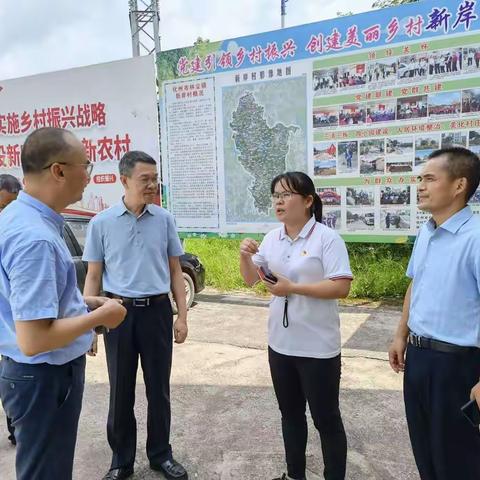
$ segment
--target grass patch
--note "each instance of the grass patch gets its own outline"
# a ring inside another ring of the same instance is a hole
[[[246,286],[240,273],[239,262],[239,250],[240,240],[232,240],[216,238],[210,239],[185,239],[184,250],[199,256],[206,270],[206,285],[224,292],[233,291],[239,291],[243,290],[248,291],[252,290],[250,287]],[[256,293],[266,295],[267,291],[262,284],[257,284],[253,289]]]
[[[413,245],[403,244],[346,244],[349,252],[351,266],[354,277],[349,297],[356,298],[365,298],[376,300],[403,298],[409,283],[408,279],[405,274]]]
[[[346,244],[349,251],[351,267],[355,278],[350,293],[350,297],[374,300],[397,299],[402,298],[408,286],[409,280],[404,276],[407,266],[412,246],[400,244],[353,244]],[[212,239],[185,239],[185,250],[199,256],[206,269],[206,285],[224,292],[233,291],[252,290],[244,284],[239,268],[239,240],[232,240],[216,238]],[[260,284],[253,288],[256,293],[265,295],[267,292],[264,286]]]

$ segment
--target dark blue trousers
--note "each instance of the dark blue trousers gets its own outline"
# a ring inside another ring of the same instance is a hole
[[[85,368],[85,355],[66,364],[59,366],[42,363],[33,365],[16,362],[8,358],[2,358],[0,372],[0,396],[7,415],[11,420],[17,442],[16,459],[16,470],[17,480],[71,480],[78,424],[84,388]]]
[[[463,416],[459,408],[469,400],[470,390],[480,379],[480,350],[467,353],[445,353],[408,345],[404,378],[404,396],[407,420],[414,457],[422,480],[480,480],[480,433]]]
[[[136,454],[137,432],[134,412],[136,379],[139,359],[142,367],[148,404],[147,423],[147,456],[151,464],[157,465],[172,457],[172,450],[169,442],[171,418],[170,395],[170,379],[173,343],[173,316],[170,300],[166,297],[156,301],[147,307],[135,307],[126,302],[127,316],[122,324],[104,335],[110,386],[110,397],[107,430],[108,440],[113,453],[111,465],[111,469],[133,467]]]

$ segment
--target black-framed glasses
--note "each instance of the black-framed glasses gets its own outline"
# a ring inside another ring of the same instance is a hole
[[[54,162],[42,168],[44,169],[48,169],[53,165],[56,163],[67,166],[83,166],[88,175],[90,176],[92,172],[94,165],[94,164],[90,162],[84,163],[72,164],[64,162]]]
[[[272,202],[279,201],[277,200],[287,201],[291,199],[294,195],[300,195],[296,192],[291,192],[287,191],[285,192],[275,192],[271,194],[271,198]]]

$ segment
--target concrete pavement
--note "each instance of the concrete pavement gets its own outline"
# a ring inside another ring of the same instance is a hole
[[[266,324],[268,310],[266,301],[255,297],[214,295],[210,294],[198,296],[198,302],[189,312],[189,338],[186,344],[175,347],[172,377],[172,443],[175,457],[189,470],[189,479],[208,480],[269,480],[284,471],[284,460],[279,413],[272,389],[267,360]],[[341,315],[343,350],[343,368],[341,390],[341,406],[349,443],[348,480],[409,480],[418,479],[409,444],[404,413],[401,386],[402,378],[390,370],[387,359],[387,348],[400,314],[399,310],[362,307],[343,307]],[[108,404],[108,382],[103,345],[99,341],[99,356],[88,360],[84,404],[80,424],[74,473],[74,479],[100,479],[109,467],[110,452],[106,437],[105,426]],[[134,479],[159,479],[163,477],[149,469],[145,451],[146,429],[146,404],[143,381],[139,372],[136,410],[138,426],[138,450]],[[317,433],[309,419],[308,480],[322,479],[321,449]],[[14,480],[14,448],[9,445],[5,435],[0,434],[0,479]],[[5,430],[3,417],[0,421],[0,433]]]

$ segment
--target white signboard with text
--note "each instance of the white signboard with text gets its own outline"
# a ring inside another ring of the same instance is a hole
[[[82,201],[73,206],[78,211],[98,212],[118,202],[122,193],[122,187],[119,180],[118,163],[121,157],[130,150],[143,150],[159,161],[159,145],[158,118],[154,60],[151,55],[91,66],[15,79],[0,81],[0,173],[9,173],[23,179],[20,159],[21,149],[26,137],[38,127],[61,127],[71,131],[84,143],[89,161],[94,163],[91,181],[85,191]]]

